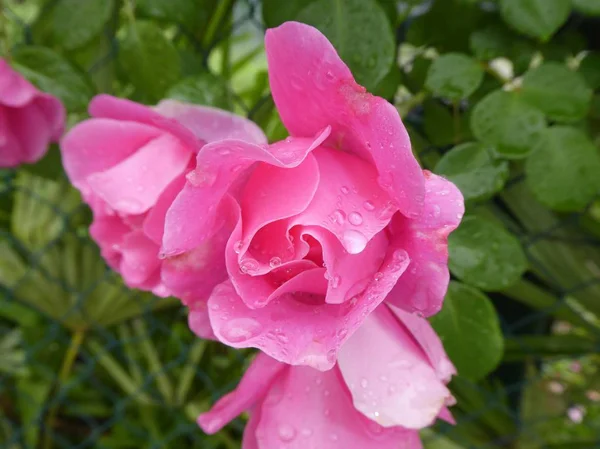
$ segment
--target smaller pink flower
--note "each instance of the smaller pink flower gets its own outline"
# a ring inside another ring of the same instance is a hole
[[[201,297],[209,293],[216,284],[226,279],[224,263],[214,263],[216,250],[219,255],[224,251],[217,245],[220,240],[223,247],[235,223],[228,218],[225,205],[219,221],[225,232],[217,226],[210,245],[199,245],[184,255],[164,260],[159,257],[159,250],[163,235],[165,216],[173,201],[185,184],[196,172],[190,174],[197,153],[206,143],[228,138],[236,138],[259,144],[265,143],[266,139],[261,130],[250,121],[222,110],[185,104],[167,99],[153,108],[105,95],[99,95],[90,103],[89,112],[92,118],[77,125],[62,139],[61,146],[64,167],[73,185],[78,188],[94,213],[94,220],[89,232],[101,248],[102,255],[110,266],[121,274],[126,284],[131,287],[151,291],[160,296],[179,295],[184,291]],[[178,283],[171,289],[165,285],[176,272]]]
[[[339,362],[332,370],[323,372],[310,367],[282,364],[262,353],[253,362],[236,390],[222,398],[210,411],[201,415],[197,422],[208,433],[215,433],[243,411],[250,411],[250,420],[245,431],[242,449],[269,449],[283,447],[287,449],[361,449],[365,448],[394,449],[401,447],[411,449],[422,448],[417,430],[430,425],[439,417],[453,423],[452,417],[446,406],[455,403],[445,385],[456,371],[446,356],[440,341],[425,319],[384,305],[378,308],[365,322],[359,331],[352,336],[340,351]]]
[[[64,130],[66,110],[56,97],[40,91],[18,73],[11,68],[5,60],[0,59],[0,167],[14,167],[23,163],[34,163],[41,159],[47,151],[50,143],[57,142]]]

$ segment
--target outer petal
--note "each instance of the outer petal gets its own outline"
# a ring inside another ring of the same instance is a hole
[[[0,106],[0,167],[13,167],[18,165],[22,162],[23,152],[21,144],[15,135],[9,123],[9,119],[8,115],[12,112],[7,108]]]
[[[236,389],[219,400],[210,411],[201,415],[198,419],[198,424],[206,433],[213,434],[217,432],[233,419],[243,412],[258,404],[263,398],[274,381],[287,367],[263,354],[258,354],[244,375]]]
[[[121,246],[122,258],[119,271],[128,285],[135,287],[142,285],[160,268],[160,262],[158,258],[158,246],[144,235],[143,231],[137,230],[126,235]]]
[[[216,340],[216,336],[215,336],[211,326],[206,302],[196,301],[190,308],[188,318],[188,324],[191,330],[200,338],[212,340]]]
[[[265,42],[268,62],[270,84],[274,99],[283,122],[293,136],[312,135],[324,126],[332,125],[332,133],[326,144],[354,153],[375,164],[379,172],[381,185],[388,191],[402,213],[408,216],[417,216],[422,206],[424,195],[424,180],[417,162],[412,153],[409,138],[396,109],[384,99],[368,94],[363,87],[357,85],[348,67],[344,64],[327,38],[315,28],[301,23],[288,22],[274,29],[267,30]]]
[[[51,132],[51,140],[56,143],[61,137],[64,131],[66,116],[66,110],[60,101],[54,96],[44,93],[39,93],[38,97],[35,99],[34,104],[41,110],[50,126]]]
[[[119,270],[121,259],[122,244],[126,236],[132,231],[130,227],[126,225],[122,219],[116,215],[110,215],[95,213],[93,222],[90,227],[90,233],[95,242],[100,246],[102,256],[109,266],[115,270]]]
[[[142,225],[145,234],[158,245],[162,244],[162,239],[164,231],[166,214],[172,203],[185,184],[185,176],[182,174],[171,182],[165,189],[157,200],[153,207],[149,211]]]
[[[387,226],[393,214],[397,210],[391,203],[389,195],[376,183],[377,174],[371,165],[354,156],[335,150],[320,148],[314,152],[321,175],[319,185],[313,200],[307,209],[293,219],[291,225],[316,225],[329,230],[337,237],[348,253],[357,254],[364,250],[369,240]]]
[[[373,280],[360,295],[341,305],[322,304],[322,298],[304,293],[282,295],[262,308],[252,310],[248,308],[237,294],[230,282],[225,282],[214,289],[209,301],[209,313],[215,334],[220,341],[236,348],[255,347],[260,349],[277,360],[294,365],[308,365],[320,370],[330,369],[335,363],[337,352],[341,346],[361,324],[371,311],[381,303],[406,268],[409,261],[405,252],[399,249],[396,253],[387,255],[381,269],[382,277],[379,281]]]
[[[121,122],[110,119],[90,119],[80,123],[68,132],[61,141],[62,161],[71,182],[85,194],[89,189],[86,179],[90,174],[107,170],[113,167],[131,155],[138,149],[163,133],[156,128],[143,124],[131,122]]]
[[[140,214],[149,210],[156,202],[167,186],[183,173],[191,157],[189,150],[182,146],[179,140],[166,133],[149,142],[143,147],[117,165],[105,171],[88,176],[88,183],[95,193],[105,200],[114,210],[127,214]]]
[[[464,204],[462,195],[455,185],[443,178],[425,171],[426,179],[426,198],[422,215],[415,219],[408,219],[398,214],[394,217],[391,226],[392,234],[391,241],[406,250],[411,258],[411,264],[388,298],[389,302],[408,311],[417,311],[428,317],[440,311],[449,281],[447,241],[448,235],[460,224],[464,211]]]
[[[337,369],[324,372],[319,372],[308,367],[292,367],[276,380],[269,392],[261,408],[260,421],[255,432],[259,449],[283,448],[288,449],[361,449],[373,448],[382,449],[417,449],[421,447],[417,432],[399,428],[385,429],[361,415],[352,404],[350,396]]]
[[[22,107],[34,99],[35,96],[38,95],[38,90],[28,81],[21,75],[10,67],[7,62],[0,58],[0,105],[8,106],[14,108]]]
[[[259,127],[253,122],[241,116],[216,108],[188,104],[173,100],[163,100],[153,109],[162,115],[176,120],[190,130],[198,139],[208,143],[225,139],[236,139],[257,144],[267,144],[267,138]]]
[[[291,139],[286,147],[287,151],[274,151],[279,149],[266,148],[246,142],[235,140],[226,140],[205,145],[198,154],[196,169],[188,175],[188,182],[176,199],[167,214],[165,232],[162,251],[167,256],[175,255],[196,247],[213,232],[217,218],[216,207],[238,177],[257,162],[263,162],[280,167],[292,168],[300,165],[307,155],[327,137],[329,130],[327,129],[314,139]]]
[[[419,429],[431,425],[451,397],[450,392],[436,374],[425,355],[404,326],[393,315],[386,306],[377,309],[363,324],[346,343],[339,354],[339,366],[345,380],[351,391],[355,407],[365,415],[385,427],[400,426],[412,429]],[[375,354],[372,348],[378,348]]]

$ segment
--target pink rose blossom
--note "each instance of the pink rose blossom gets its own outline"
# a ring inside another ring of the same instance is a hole
[[[412,153],[409,138],[396,109],[385,100],[371,95],[358,85],[327,39],[316,28],[291,21],[267,32],[266,43],[271,89],[279,112],[292,137],[271,145],[258,145],[235,138],[205,145],[196,157],[196,168],[167,213],[161,251],[166,258],[186,258],[200,246],[221,247],[221,239],[228,230],[223,226],[221,215],[233,216],[236,223],[224,250],[228,280],[215,288],[207,302],[190,291],[182,297],[191,308],[190,325],[199,336],[213,335],[231,347],[257,347],[278,361],[326,370],[335,366],[338,349],[384,299],[401,309],[429,316],[440,310],[449,280],[447,264],[447,235],[458,226],[464,211],[463,197],[450,181],[421,170]],[[185,270],[169,279],[175,286],[187,283]],[[222,264],[223,254],[213,250],[215,267]]]
[[[13,167],[23,163],[34,163],[41,159],[46,152],[51,142],[57,142],[63,132],[65,121],[65,109],[59,100],[55,97],[40,91],[18,73],[11,68],[6,61],[0,58],[0,167]]]
[[[198,423],[208,433],[216,432],[242,412],[250,411],[250,420],[245,431],[242,449],[269,449],[282,447],[288,449],[351,449],[376,448],[381,449],[422,448],[417,429],[430,425],[437,417],[454,422],[446,406],[452,404],[452,398],[445,386],[455,370],[447,358],[439,340],[425,319],[403,312],[393,311],[383,306],[368,318],[358,332],[354,334],[340,352],[339,364],[331,370],[323,372],[307,367],[285,365],[263,354],[259,354],[247,371],[236,390],[224,397],[208,412],[199,416]]]
[[[152,291],[159,296],[178,295],[183,291],[192,291],[200,297],[209,293],[216,284],[225,280],[223,253],[226,241],[235,223],[225,212],[219,214],[219,222],[228,232],[212,234],[213,243],[209,246],[200,244],[187,254],[161,261],[159,254],[166,213],[185,183],[195,156],[206,143],[228,138],[239,138],[260,145],[267,140],[258,127],[248,120],[221,110],[165,100],[153,108],[101,94],[90,103],[89,111],[92,118],[77,125],[65,136],[61,143],[64,167],[71,181],[81,192],[84,199],[92,209],[95,218],[89,232],[101,248],[102,255],[110,266],[121,274],[126,284],[132,287]],[[177,274],[178,283],[171,288],[166,286],[173,273]]]

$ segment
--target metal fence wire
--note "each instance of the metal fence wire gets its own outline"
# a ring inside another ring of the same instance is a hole
[[[25,167],[0,173],[0,449],[169,448],[240,448],[244,417],[215,436],[205,436],[195,423],[195,417],[236,384],[253,352],[234,350],[195,338],[187,327],[186,312],[177,299],[161,299],[125,287],[119,277],[106,267],[86,230],[92,215],[63,175],[54,178]],[[582,232],[587,213],[557,215],[533,202],[522,177],[515,177],[491,203],[489,211],[520,239],[531,267],[518,287],[490,294],[500,316],[506,344],[504,361],[487,381],[476,383],[457,378],[451,387],[459,402],[455,410],[457,426],[440,424],[422,434],[427,448],[535,448],[600,447],[600,411],[597,364],[598,344],[580,334],[596,335],[598,327],[593,314],[581,305],[580,297],[600,298],[599,240]],[[239,0],[233,20],[220,22],[209,45],[196,46],[206,67],[210,50],[224,39],[242,33],[264,33],[259,1]],[[229,91],[237,109],[253,120],[271,100],[268,94],[249,104]],[[120,49],[113,29],[108,31],[112,42],[87,70],[92,73],[115,60]],[[32,43],[31,25],[5,6],[2,11],[11,23],[21,26],[23,44]],[[417,150],[424,167],[431,169],[446,147],[427,146]],[[576,445],[546,445],[544,434],[560,427],[567,437],[581,442]],[[405,119],[416,131],[423,130],[422,110],[417,108]],[[589,261],[584,270],[573,270],[569,259],[575,253]],[[552,335],[554,345],[540,344],[540,335]],[[59,151],[53,147],[46,159],[57,160]],[[175,27],[174,33],[186,34],[184,27]],[[400,42],[404,32],[396,33]]]

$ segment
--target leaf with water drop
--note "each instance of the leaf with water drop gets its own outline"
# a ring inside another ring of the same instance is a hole
[[[436,59],[429,68],[426,79],[425,84],[428,89],[436,95],[447,98],[453,101],[458,101],[468,97],[477,90],[483,80],[484,73],[482,68],[477,61],[466,55],[458,53],[451,53],[440,56]]]

